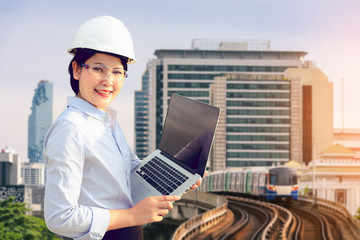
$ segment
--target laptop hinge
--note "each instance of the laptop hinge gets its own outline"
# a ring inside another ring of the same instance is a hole
[[[163,151],[160,151],[161,154],[170,159],[176,163],[190,172],[190,173],[195,174],[197,173],[196,170],[193,169],[188,166],[181,161],[175,158],[169,154]]]

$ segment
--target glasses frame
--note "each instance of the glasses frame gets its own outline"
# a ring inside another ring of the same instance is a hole
[[[97,63],[91,64],[87,64],[83,63],[80,65],[86,69],[89,69],[94,66],[95,66],[95,65],[109,70],[109,72],[106,77],[106,75],[104,71],[104,75],[106,79],[109,78],[109,75],[113,75],[111,76],[115,79],[117,79],[113,73],[112,74],[112,70],[114,70],[114,68],[113,68],[111,68],[103,64]],[[124,71],[124,75],[122,76],[125,76],[121,79],[118,80],[124,81],[128,76],[128,74],[126,70],[122,68],[118,69],[120,68],[115,68],[115,69],[121,70]]]

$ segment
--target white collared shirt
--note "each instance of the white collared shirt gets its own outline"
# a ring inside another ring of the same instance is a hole
[[[117,121],[113,110],[103,111],[98,109],[84,100],[77,97],[68,97],[68,108],[64,110],[49,130],[44,142],[44,157],[46,165],[46,176],[45,205],[44,210],[46,223],[49,229],[57,234],[77,239],[101,239],[105,233],[110,221],[110,214],[108,209],[127,209],[133,206],[130,190],[130,172],[141,162],[128,145]]]

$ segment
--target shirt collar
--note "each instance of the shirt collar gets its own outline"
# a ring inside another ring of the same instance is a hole
[[[96,119],[102,121],[107,124],[113,125],[113,122],[116,121],[116,111],[112,109],[109,107],[104,110],[104,111],[97,108],[85,100],[81,99],[82,98],[71,96],[73,97],[68,97],[67,102],[67,106],[75,108]]]

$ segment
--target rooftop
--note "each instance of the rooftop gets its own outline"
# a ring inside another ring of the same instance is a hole
[[[336,134],[360,134],[360,128],[334,128],[333,133]]]
[[[274,51],[270,49],[270,40],[244,40],[222,39],[196,39],[192,41],[191,49],[161,49],[155,50],[155,55],[159,58],[181,58],[204,59],[244,59],[281,60],[298,60],[303,61],[303,59],[307,53],[303,51]]]
[[[351,155],[355,155],[356,153],[350,149],[345,147],[342,145],[338,143],[337,143],[323,152],[322,155],[346,155],[350,154]]]
[[[194,50],[252,50],[269,51],[271,48],[271,44],[270,40],[259,40],[251,39],[253,40],[237,39],[195,39],[192,41],[191,48]]]
[[[332,166],[334,167],[328,166],[316,166],[315,169],[315,173],[322,175],[354,175],[358,176],[360,172],[360,166]],[[311,168],[307,169],[309,170],[304,171],[303,175],[306,175],[313,174],[313,169]]]

